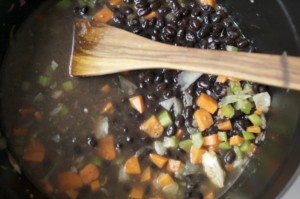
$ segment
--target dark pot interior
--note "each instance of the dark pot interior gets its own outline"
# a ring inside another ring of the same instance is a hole
[[[267,141],[260,147],[258,152],[250,162],[238,180],[224,196],[224,198],[273,198],[281,196],[297,174],[297,170],[300,160],[298,153],[300,150],[300,120],[299,116],[300,106],[298,102],[300,98],[300,93],[283,89],[271,88],[270,92],[272,96],[272,107],[268,116],[268,124]],[[254,0],[254,4],[250,1],[230,0],[224,0],[219,2],[223,6],[227,8],[248,38],[252,38],[256,44],[260,52],[267,52],[281,54],[284,50],[290,55],[300,55],[300,48],[299,35],[300,29],[299,14],[296,9],[300,7],[300,2],[291,0],[283,2],[280,0],[274,1],[270,0],[258,1]],[[0,3],[0,42],[1,46],[0,51],[0,63],[1,63],[8,45],[9,37],[12,27],[14,27],[12,33],[16,32],[19,26],[41,1],[37,0],[32,0],[23,5],[19,5],[21,1],[14,1],[16,7],[8,13],[7,12],[13,3],[8,1]],[[1,198],[30,198],[30,194],[34,194],[36,198],[44,198],[23,176],[17,175],[12,169],[8,162],[7,155],[7,150],[0,152],[0,160],[2,168],[0,170],[0,192]],[[6,118],[2,112],[1,119]]]

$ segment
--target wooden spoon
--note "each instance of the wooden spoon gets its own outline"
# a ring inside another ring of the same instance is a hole
[[[300,90],[300,58],[284,55],[275,55],[254,53],[207,50],[174,46],[153,41],[117,28],[102,24],[93,24],[93,22],[86,20],[77,20],[75,24],[75,41],[74,50],[71,62],[71,75],[76,76],[91,76],[108,74],[131,70],[163,68],[193,71],[217,75],[222,75],[230,77],[236,77],[241,79],[279,87]]]

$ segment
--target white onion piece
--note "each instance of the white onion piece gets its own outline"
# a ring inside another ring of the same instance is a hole
[[[174,111],[174,115],[177,116],[180,114],[181,114],[182,110],[182,105],[181,101],[177,98],[175,98],[174,103],[173,109]]]
[[[119,182],[124,183],[129,181],[129,175],[127,174],[123,165],[120,166],[120,167],[118,179]]]
[[[271,98],[268,92],[262,92],[264,93],[259,93],[253,96],[253,100],[257,109],[259,109],[265,112],[267,112],[268,111],[271,104]]]
[[[224,187],[225,177],[225,173],[221,166],[217,157],[216,153],[212,151],[208,152],[206,152],[203,154],[202,161],[203,166],[206,174],[212,183],[221,188]]]
[[[186,71],[182,71],[184,72],[179,73],[178,78],[178,83],[181,87],[182,92],[183,91],[185,90],[193,83],[203,74],[201,73]]]
[[[192,106],[193,102],[193,98],[188,92],[184,91],[183,94],[183,106],[185,107]]]
[[[175,97],[171,97],[173,98],[170,98],[159,103],[162,107],[168,111],[170,111],[170,110],[174,103],[175,99]]]
[[[228,104],[234,103],[240,100],[243,100],[251,97],[251,95],[228,95],[226,96],[220,100],[219,105],[218,103],[219,107],[222,107]]]
[[[163,188],[163,192],[167,194],[168,195],[173,196],[171,195],[176,195],[179,189],[179,188],[178,184],[174,182],[175,183],[172,183],[164,187]]]
[[[185,175],[183,176],[194,174],[199,172],[200,170],[200,169],[199,165],[196,165],[192,164],[189,160],[187,161],[186,161],[185,165],[182,171],[182,175]]]
[[[109,131],[109,126],[108,119],[107,117],[103,117],[101,116],[96,122],[95,133],[94,133],[97,139],[99,139],[104,137],[108,135]]]
[[[58,66],[58,63],[53,60],[51,62],[51,68],[54,72],[57,68]]]
[[[120,85],[123,92],[124,92],[128,95],[132,95],[134,94],[136,89],[137,89],[137,86],[135,85],[130,81],[119,75]]]
[[[154,148],[157,154],[162,155],[164,155],[166,151],[166,148],[164,147],[162,142],[160,141],[155,141],[153,145],[154,145]]]

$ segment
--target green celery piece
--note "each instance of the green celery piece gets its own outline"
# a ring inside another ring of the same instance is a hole
[[[188,153],[189,153],[191,148],[193,144],[192,140],[190,139],[186,140],[184,140],[179,142],[179,147]]]
[[[234,46],[230,45],[226,45],[226,47],[225,45],[226,51],[233,52],[237,52],[238,50],[238,48]]]
[[[78,0],[79,5],[82,6],[87,6],[93,8],[97,2],[97,0]]]
[[[95,156],[92,161],[94,164],[100,167],[102,163],[102,161],[99,157]]]
[[[237,110],[241,110],[243,113],[248,114],[251,112],[252,106],[251,102],[248,100],[238,100],[240,101],[236,102],[235,106]]]
[[[199,132],[192,134],[191,137],[193,145],[194,146],[200,149],[202,146],[204,142],[204,140],[202,134]]]
[[[229,86],[232,92],[237,93],[235,92],[239,92],[243,90],[241,84],[239,82],[235,82],[231,81],[229,82]]]
[[[229,104],[226,105],[221,108],[221,110],[222,114],[226,117],[228,118],[232,118],[234,116],[235,112],[234,108]]]
[[[60,116],[64,116],[68,114],[69,113],[69,109],[62,103],[58,103],[58,105],[56,106],[60,107]]]
[[[63,88],[65,91],[69,91],[73,90],[74,87],[72,82],[71,81],[67,81],[63,83]]]
[[[244,141],[239,148],[242,153],[247,153],[249,151],[250,145],[250,141]]]
[[[254,134],[247,131],[243,131],[242,133],[245,140],[251,140],[255,139],[255,138]]]
[[[253,125],[260,126],[264,123],[263,122],[260,116],[256,114],[252,114],[248,116],[248,118],[251,122]]]
[[[160,123],[163,127],[167,127],[171,125],[173,122],[170,115],[167,111],[163,111],[160,115],[159,113],[158,119]]]
[[[164,137],[163,144],[164,147],[169,148],[176,148],[178,145],[178,138],[177,140],[176,136],[171,136],[173,137]]]
[[[221,142],[219,145],[219,149],[223,150],[227,150],[231,149],[231,145],[227,142]]]
[[[51,81],[50,77],[42,75],[41,74],[38,78],[38,84],[39,84],[44,87],[46,87],[50,85]]]
[[[242,159],[243,158],[243,154],[238,146],[234,146],[233,150],[234,148],[234,151],[239,159]]]
[[[65,9],[69,8],[71,4],[71,0],[61,0],[55,5],[59,8],[62,9],[66,10]]]
[[[218,133],[218,137],[220,141],[228,142],[227,141],[228,137],[227,139],[227,133],[223,131],[219,131]]]

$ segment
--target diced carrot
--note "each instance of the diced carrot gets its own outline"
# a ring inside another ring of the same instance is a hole
[[[90,187],[93,192],[98,191],[101,187],[100,181],[98,180],[96,180],[90,183]]]
[[[248,156],[252,156],[257,147],[255,144],[251,143],[249,148],[248,153],[247,151]]]
[[[219,75],[216,80],[216,82],[222,83],[226,83],[228,79],[226,76],[220,75]]]
[[[184,132],[182,129],[178,129],[176,132],[175,136],[177,136],[175,137],[179,139],[183,136]]]
[[[253,114],[262,115],[263,111],[260,109],[257,109],[253,112],[255,113]]]
[[[201,0],[201,3],[205,5],[209,5],[214,8],[215,8],[216,5],[215,0]]]
[[[159,121],[155,115],[152,115],[150,118],[141,124],[140,129],[141,130],[143,131],[152,138],[157,138],[161,136],[164,130],[163,126],[161,125]]]
[[[198,109],[196,112],[195,110],[194,117],[198,124],[200,131],[203,131],[210,127],[214,122],[212,117],[210,113],[207,111],[203,109]]]
[[[46,150],[44,146],[39,140],[35,138],[36,139],[31,139],[27,145],[24,151],[23,157],[23,160],[35,162],[41,162],[43,161],[45,156],[45,152]]]
[[[129,198],[138,199],[142,199],[144,194],[144,187],[143,187],[139,185],[136,185],[132,187],[131,192],[130,190]]]
[[[107,1],[111,4],[109,5],[116,6],[121,5],[122,1],[123,0],[109,0]]]
[[[199,148],[193,146],[191,147],[190,156],[190,162],[193,164],[200,164],[202,161],[203,154],[207,151],[206,150],[202,148],[199,149]]]
[[[77,192],[79,191],[73,190],[66,190],[65,192],[67,196],[71,199],[76,199],[77,198],[79,193]]]
[[[125,164],[125,170],[127,174],[140,174],[141,172],[141,170],[139,162],[137,155],[134,155],[128,159]]]
[[[158,180],[158,184],[162,187],[164,187],[168,185],[173,183],[174,181],[172,177],[167,173],[161,173],[163,174],[159,175],[158,179],[156,180]]]
[[[153,163],[159,168],[162,168],[167,164],[168,160],[168,159],[162,156],[156,154],[150,153],[149,155],[150,159],[152,162]]]
[[[243,137],[242,137],[238,135],[235,135],[231,137],[230,136],[229,143],[231,146],[238,145],[242,144],[244,141]]]
[[[13,135],[16,136],[24,136],[28,134],[28,129],[24,127],[19,127],[21,128],[13,128]]]
[[[98,178],[99,178],[100,174],[99,170],[95,164],[91,163],[88,164],[80,170],[79,174],[82,179],[83,183],[86,184],[90,183]]]
[[[247,131],[253,133],[261,133],[261,128],[258,126],[254,126],[256,125],[247,127]]]
[[[114,145],[114,137],[111,135],[109,135],[105,137],[100,139],[98,145],[98,155],[102,158],[106,160],[114,160],[116,156],[116,153]]]
[[[53,188],[52,184],[51,184],[47,181],[42,181],[41,184],[42,190],[49,194],[53,193],[54,192],[54,188]]]
[[[151,11],[150,13],[144,16],[144,19],[146,20],[153,19],[151,18],[157,17],[157,13],[155,11]]]
[[[104,84],[106,85],[103,85],[100,89],[102,93],[108,93],[109,92],[111,88],[109,84]]]
[[[172,173],[179,172],[181,170],[182,166],[182,162],[180,160],[170,159],[168,161],[167,167],[167,171],[170,172],[174,172]]]
[[[77,174],[73,172],[69,171],[65,171],[67,172],[63,172],[58,175],[58,186],[61,191],[74,190],[82,187],[83,185],[83,183],[81,177]]]
[[[43,120],[43,116],[42,112],[37,111],[37,112],[34,113],[34,118],[35,116],[36,121],[41,122]]]
[[[113,113],[114,111],[114,107],[111,101],[109,102],[105,105],[101,111],[101,113]]]
[[[214,114],[217,109],[218,109],[218,105],[217,101],[208,95],[204,93],[202,93],[197,99],[196,103],[200,108],[204,109],[212,114]]]
[[[217,125],[218,129],[221,130],[225,131],[230,130],[232,129],[232,125],[230,120],[227,120],[227,121],[220,123]]]
[[[139,113],[143,113],[145,111],[145,107],[143,97],[141,96],[136,96],[129,98],[129,101],[132,107],[133,108],[139,112]]]
[[[204,146],[218,145],[220,142],[219,138],[217,134],[213,134],[203,137],[204,141]]]
[[[204,199],[215,199],[215,197],[214,192],[209,192],[204,195]]]
[[[95,21],[99,23],[106,23],[111,20],[113,16],[113,12],[107,7],[104,7],[94,15],[94,21]]]
[[[231,171],[232,171],[234,167],[233,168],[233,164],[231,164],[227,163],[226,165],[225,163],[225,169],[230,172]]]
[[[233,77],[228,78],[233,82],[240,82],[241,80],[241,79]]]
[[[33,112],[34,111],[30,108],[21,108],[18,110],[22,118],[25,118],[29,116],[29,114]]]
[[[151,174],[152,172],[150,167],[149,166],[145,168],[141,175],[141,177],[140,181],[143,182],[149,182],[151,179]]]

